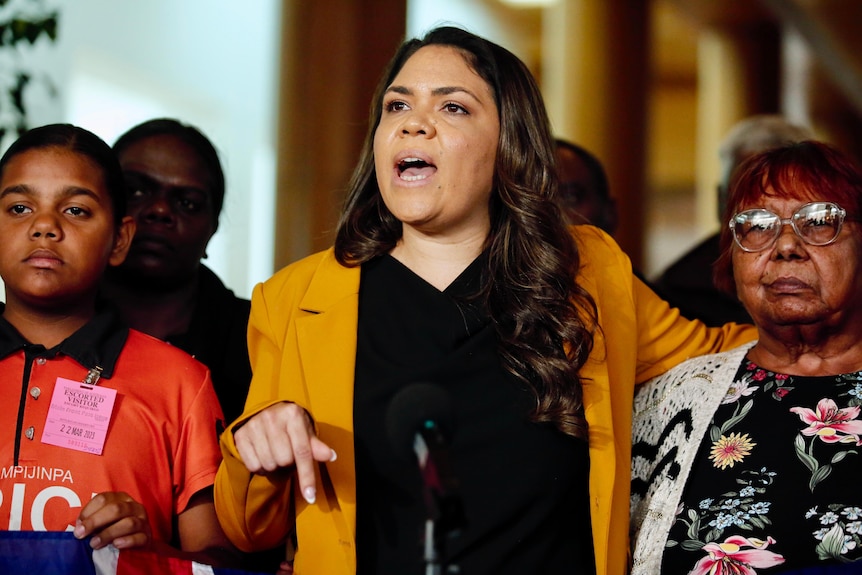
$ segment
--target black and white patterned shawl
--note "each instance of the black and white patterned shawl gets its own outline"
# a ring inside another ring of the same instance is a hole
[[[754,342],[729,351],[690,359],[661,376],[651,379],[639,388],[634,401],[633,429],[631,516],[633,559],[632,575],[654,575],[660,572],[661,561],[669,531],[674,521],[685,484],[695,456],[715,412],[731,386],[737,371]]]

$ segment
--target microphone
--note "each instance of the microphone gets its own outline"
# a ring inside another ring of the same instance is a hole
[[[387,434],[396,453],[406,459],[416,458],[423,481],[423,489],[426,508],[425,558],[428,569],[425,573],[439,573],[445,538],[457,536],[466,525],[466,519],[456,477],[453,471],[449,454],[449,446],[455,427],[455,413],[450,394],[440,386],[424,382],[410,384],[395,394],[387,409],[386,418]]]

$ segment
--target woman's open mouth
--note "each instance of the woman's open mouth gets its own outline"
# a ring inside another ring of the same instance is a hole
[[[408,157],[399,161],[396,166],[400,179],[407,181],[416,181],[426,179],[435,173],[437,168],[433,165],[422,159],[417,157]]]

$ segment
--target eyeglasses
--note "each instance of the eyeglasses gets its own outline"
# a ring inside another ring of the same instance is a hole
[[[748,252],[758,252],[772,246],[779,236],[784,225],[789,224],[799,238],[807,244],[814,246],[824,246],[833,243],[840,233],[847,212],[836,204],[829,202],[814,202],[801,206],[790,218],[784,219],[769,210],[759,208],[742,211],[734,215],[729,223],[735,241],[742,250]]]

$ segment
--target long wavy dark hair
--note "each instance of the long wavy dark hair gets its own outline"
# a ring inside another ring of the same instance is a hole
[[[586,439],[587,432],[579,370],[592,350],[597,311],[591,296],[575,282],[580,260],[577,248],[553,199],[557,186],[553,141],[541,94],[529,70],[515,55],[498,45],[457,27],[438,27],[421,38],[404,42],[391,60],[376,91],[370,113],[369,129],[359,162],[353,174],[335,240],[335,256],[342,265],[354,267],[392,250],[402,235],[402,225],[386,207],[379,192],[373,154],[373,137],[381,119],[383,94],[409,58],[424,46],[439,45],[457,48],[471,68],[490,85],[499,114],[500,130],[490,208],[491,229],[484,247],[488,255],[480,293],[475,295],[486,305],[498,335],[499,349],[504,367],[533,391],[537,401],[532,420],[551,424],[567,435]]]

